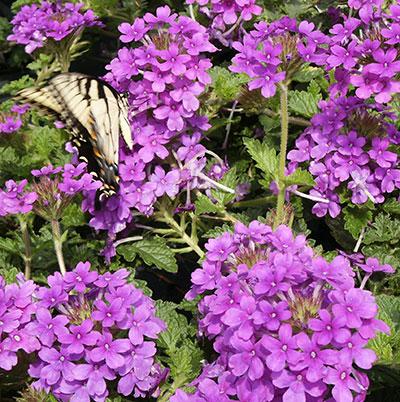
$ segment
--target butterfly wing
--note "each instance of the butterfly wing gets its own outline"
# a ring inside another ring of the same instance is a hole
[[[33,104],[43,110],[47,110],[59,117],[73,134],[73,142],[78,148],[80,159],[88,163],[89,171],[103,181],[104,185],[100,192],[109,195],[118,190],[118,171],[119,137],[123,137],[126,144],[131,150],[133,145],[128,117],[128,102],[118,94],[112,87],[96,78],[77,73],[65,73],[58,75],[50,80],[46,86],[38,89],[27,89],[20,92],[17,96]]]

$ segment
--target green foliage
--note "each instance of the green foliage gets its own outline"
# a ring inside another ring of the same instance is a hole
[[[210,69],[210,73],[212,80],[211,86],[215,93],[214,95],[224,103],[226,103],[237,99],[239,96],[243,86],[245,84],[250,80],[245,74],[237,74],[230,72],[227,68],[216,66]]]
[[[207,213],[216,213],[223,212],[224,208],[222,207],[218,204],[214,204],[207,196],[203,194],[199,194],[195,202],[195,211],[197,215],[199,215]]]
[[[379,312],[378,317],[389,325],[391,331],[389,335],[383,333],[379,333],[378,336],[371,340],[368,345],[372,349],[374,350],[379,358],[378,363],[388,365],[400,365],[400,297],[397,297],[385,295],[379,295],[375,297],[379,308]]]
[[[154,238],[137,241],[131,244],[118,247],[118,253],[123,256],[126,260],[131,262],[135,260],[136,256],[138,256],[142,259],[144,263],[150,266],[155,266],[160,269],[169,272],[177,272],[178,268],[174,252],[172,250],[167,244],[165,239],[158,237],[152,237]]]
[[[289,110],[294,113],[298,115],[310,118],[318,112],[318,102],[323,98],[320,92],[320,88],[316,81],[312,80],[309,85],[306,91],[301,91],[295,90],[289,92]]]
[[[300,168],[297,168],[293,173],[288,176],[286,176],[284,181],[286,185],[286,186],[297,185],[310,187],[314,186],[315,183],[312,176],[309,172],[304,170]]]
[[[0,94],[14,94],[20,90],[34,85],[34,80],[28,75],[23,75],[23,76],[16,80],[8,82],[8,83],[3,85],[0,89]]]
[[[370,221],[372,221],[372,211],[367,208],[360,206],[350,204],[343,209],[343,215],[345,224],[344,228],[350,232],[354,239],[358,239],[359,236],[363,228],[365,228]]]
[[[170,368],[170,374],[169,381],[173,381],[173,388],[175,389],[186,384],[195,378],[199,374],[201,367],[201,362],[204,357],[203,352],[196,341],[196,327],[193,323],[189,323],[187,319],[184,315],[177,312],[177,305],[171,302],[157,301],[156,305],[157,309],[157,315],[167,324],[167,329],[160,334],[157,340],[157,345],[164,353],[160,357],[161,362]],[[167,383],[163,388],[163,392],[170,392],[171,388],[171,384]]]
[[[264,143],[262,143],[258,140],[245,138],[243,141],[246,148],[252,158],[256,163],[256,167],[263,171],[263,177],[260,182],[265,188],[269,188],[271,181],[277,179],[278,169],[278,157],[275,150]]]
[[[228,192],[225,190],[217,188],[213,188],[211,191],[212,196],[217,202],[221,206],[227,205],[230,202],[235,198],[235,193]],[[221,184],[227,187],[232,190],[236,190],[235,189],[238,183],[238,179],[237,172],[235,166],[227,172],[219,182]]]

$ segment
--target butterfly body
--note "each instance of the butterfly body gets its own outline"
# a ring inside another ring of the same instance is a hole
[[[64,73],[56,76],[47,82],[45,86],[38,88],[28,88],[21,91],[17,94],[17,98],[34,106],[40,110],[54,115],[64,123],[66,127],[72,134],[72,143],[77,147],[80,160],[87,163],[88,171],[104,183],[100,191],[100,197],[109,196],[118,191],[118,182],[119,140],[122,136],[128,148],[132,149],[133,144],[131,134],[131,130],[128,118],[128,102],[108,84],[94,77],[78,73]]]

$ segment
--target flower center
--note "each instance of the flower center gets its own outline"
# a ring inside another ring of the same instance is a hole
[[[285,344],[281,346],[283,347],[281,348],[283,351],[287,351],[288,350],[288,346]]]
[[[315,351],[312,351],[310,354],[311,358],[313,358],[313,359],[317,357],[317,355]]]
[[[347,374],[344,370],[340,375],[340,379],[343,380],[347,377]]]

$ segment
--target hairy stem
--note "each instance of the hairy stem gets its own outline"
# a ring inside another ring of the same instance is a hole
[[[275,228],[282,223],[283,219],[284,206],[285,196],[286,187],[284,182],[285,178],[285,171],[286,159],[288,136],[288,122],[289,118],[288,111],[288,89],[286,84],[280,84],[280,105],[281,127],[281,134],[280,149],[278,173],[278,185],[279,191],[278,195],[276,211],[276,215],[274,223]]]
[[[54,246],[60,271],[64,276],[66,272],[66,270],[62,249],[62,243],[60,225],[58,220],[57,220],[52,219],[51,222]]]
[[[23,260],[24,258],[25,267],[24,274],[26,279],[29,280],[31,277],[31,270],[32,252],[31,241],[27,223],[22,217],[20,220],[20,225],[24,247],[24,255]]]
[[[204,257],[204,253],[198,245],[197,238],[190,236],[185,232],[185,228],[180,226],[175,220],[170,213],[166,210],[162,210],[163,216],[163,221],[169,225],[182,240],[184,242],[201,258]]]

